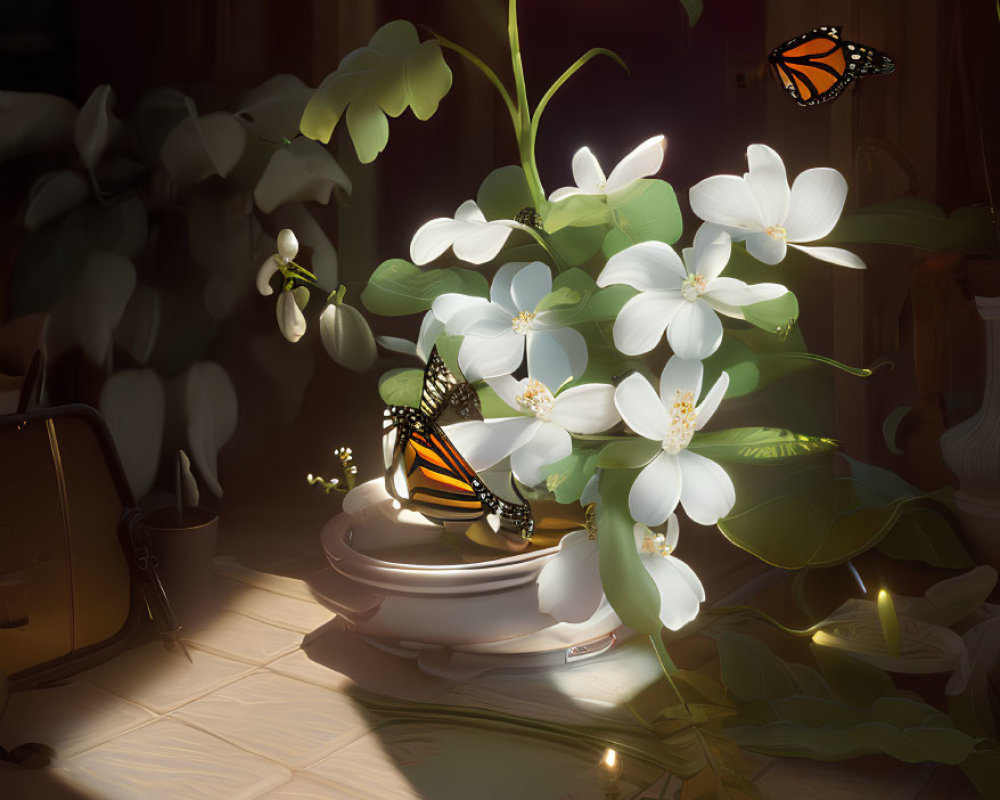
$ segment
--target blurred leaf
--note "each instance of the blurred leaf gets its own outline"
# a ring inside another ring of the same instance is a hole
[[[973,752],[966,760],[962,762],[961,767],[966,776],[983,798],[991,798],[1000,797],[1000,751],[996,747],[996,742],[991,742],[989,747],[984,747]]]
[[[156,163],[159,159],[164,142],[172,130],[184,120],[197,120],[198,116],[195,104],[189,97],[174,89],[166,88],[157,88],[143,95],[130,119],[130,123],[144,157],[148,163]]]
[[[164,140],[160,152],[160,159],[166,170],[177,185],[183,187],[198,183],[213,175],[225,177],[236,167],[246,147],[247,134],[245,129],[230,112],[214,112],[199,118],[186,117],[174,126]]]
[[[0,91],[0,164],[23,155],[54,150],[69,144],[73,139],[74,122],[78,114],[77,108],[67,100],[52,94],[9,91]]]
[[[327,353],[336,363],[355,371],[365,371],[373,365],[377,356],[377,349],[374,337],[367,322],[359,311],[346,303],[331,303],[325,308],[320,317],[320,328],[322,343]]]
[[[610,217],[610,210],[604,196],[598,195],[577,194],[570,196],[550,205],[543,218],[543,224],[545,232],[553,234],[567,227],[586,227],[604,224]]]
[[[180,508],[197,508],[200,498],[200,494],[194,477],[191,470],[191,462],[184,450],[178,450],[177,466],[179,481],[179,495],[177,501]]]
[[[165,410],[165,397],[163,385],[158,375],[152,369],[131,369],[120,371],[109,377],[102,387],[99,400],[99,408],[112,435],[134,498],[138,500],[152,489],[157,473],[164,430]]]
[[[239,108],[235,113],[253,135],[273,143],[280,143],[285,139],[293,140],[299,134],[299,124],[304,110],[314,90],[302,82],[298,77],[288,74],[278,74],[243,95],[238,104]]]
[[[202,479],[214,495],[221,498],[222,489],[218,476],[217,456],[220,449],[231,437],[235,430],[238,418],[238,406],[235,388],[229,376],[221,366],[214,362],[204,361],[193,364],[186,373],[184,380],[184,393],[187,418],[187,433],[188,449]]]
[[[578,502],[586,484],[595,473],[597,468],[596,455],[591,450],[574,450],[570,455],[558,461],[542,467],[542,472],[546,477],[546,487],[554,496],[557,502],[565,504]]]
[[[895,409],[887,415],[882,425],[882,429],[883,439],[889,451],[895,455],[904,455],[904,451],[897,445],[897,433],[900,426],[903,421],[909,414],[913,410],[913,406],[902,406]]]
[[[414,407],[419,406],[422,392],[423,378],[423,369],[409,368],[400,368],[387,371],[379,378],[378,387],[379,395],[387,406],[392,405]]]
[[[532,205],[532,199],[522,166],[510,165],[492,170],[479,187],[476,199],[477,204],[487,220],[514,219],[519,211]]]
[[[379,265],[369,279],[367,286],[362,293],[362,301],[367,309],[373,313],[388,316],[394,316],[417,313],[430,309],[434,299],[443,293],[458,293],[483,297],[487,297],[489,293],[488,284],[483,274],[460,268],[423,270],[402,259],[390,259]]]
[[[271,213],[276,207],[295,201],[310,201],[327,204],[334,186],[339,186],[346,192],[351,192],[351,181],[327,149],[311,139],[299,137],[287,145],[279,148],[274,152],[254,190],[253,195],[256,205],[265,213]]]
[[[906,609],[906,614],[923,620],[941,625],[950,626],[962,621],[988,600],[996,586],[998,574],[994,567],[987,565],[981,565],[962,574],[936,583],[927,590],[922,598],[918,598]]]
[[[147,244],[149,229],[149,213],[146,205],[136,192],[130,192],[118,196],[95,209],[96,215],[91,230],[91,239],[96,249],[113,251],[131,259],[139,257]]]
[[[987,206],[976,206],[957,209],[949,217],[938,205],[911,197],[903,197],[888,202],[871,205],[843,215],[834,229],[823,241],[827,244],[856,243],[883,243],[905,245],[932,251],[953,251],[961,253],[995,255],[997,251],[997,243]]]
[[[606,236],[603,246],[603,254],[608,258],[630,246],[645,241],[661,241],[672,245],[681,237],[683,226],[679,206],[673,189],[669,183],[656,179],[641,179],[631,187],[608,197],[608,205],[611,210],[615,226]]]
[[[116,134],[120,123],[112,112],[115,101],[115,93],[109,85],[103,84],[94,89],[81,109],[75,120],[74,137],[76,147],[85,168],[91,172],[95,170],[109,142]]]
[[[90,256],[85,263],[82,278],[73,297],[61,302],[57,314],[70,314],[73,320],[76,340],[90,361],[99,366],[105,366],[111,347],[113,331],[119,322],[137,284],[135,269],[130,260],[116,253],[98,252]]]
[[[810,436],[776,428],[744,427],[717,431],[696,433],[688,449],[713,460],[741,461],[749,463],[760,462],[772,462],[838,449],[838,443],[828,438]]]
[[[633,533],[633,521],[628,510],[628,493],[635,476],[632,471],[613,470],[600,473],[600,502],[596,515],[601,582],[609,602],[623,624],[640,633],[659,636],[662,625],[659,617],[660,597],[658,589],[642,563],[637,550]]]
[[[299,127],[306,137],[328,143],[336,125],[346,110],[349,131],[359,158],[363,164],[372,161],[385,146],[388,136],[388,124],[384,116],[398,117],[408,106],[419,120],[428,120],[452,85],[452,76],[436,41],[420,42],[413,24],[403,20],[394,20],[378,29],[366,47],[356,49],[342,59],[336,71],[326,77],[307,104]]]
[[[272,387],[269,398],[277,407],[274,413],[281,424],[291,424],[298,413],[316,369],[316,358],[312,349],[305,347],[288,347],[283,337],[273,331],[254,337],[250,344],[250,352],[256,365],[271,379]]]
[[[24,218],[25,227],[32,230],[39,228],[79,206],[90,196],[90,185],[80,173],[72,170],[60,170],[43,174],[35,181],[30,190]]]
[[[639,437],[632,437],[612,442],[603,447],[598,457],[597,466],[603,469],[637,469],[650,463],[662,450],[662,443]]]
[[[955,529],[953,518],[932,509],[916,509],[900,517],[897,523],[878,543],[879,551],[895,559],[919,561],[936,566],[952,569],[966,569],[974,566],[973,560],[961,542]]]
[[[789,292],[779,297],[746,306],[741,309],[746,321],[761,329],[770,333],[784,332],[793,326],[799,315],[799,309],[796,296]]]
[[[703,0],[680,0],[681,3],[688,17],[690,27],[693,27],[699,19],[703,9]]]
[[[114,332],[114,341],[120,347],[138,364],[146,364],[151,356],[158,334],[160,322],[160,302],[158,292],[150,286],[138,285],[132,295]]]

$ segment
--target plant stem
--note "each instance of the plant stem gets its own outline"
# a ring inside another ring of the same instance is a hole
[[[668,653],[659,633],[649,636],[655,653],[666,678],[679,700],[686,713],[691,717],[691,713],[687,704],[672,678],[672,674],[678,670]]]
[[[742,605],[738,606],[724,607],[707,609],[704,613],[717,616],[725,616],[740,613],[749,613],[768,623],[789,635],[805,638],[811,636],[822,628],[824,624],[822,621],[804,629],[795,629],[787,627],[765,612],[752,606]]]
[[[477,56],[467,49],[438,34],[432,30],[435,40],[442,46],[460,54],[480,70],[498,91],[510,116],[516,131],[518,124],[518,115],[516,107],[506,88],[494,71]]]
[[[548,244],[540,233],[530,226],[526,226],[521,230],[525,230],[548,254],[552,259],[557,270],[561,272],[566,268],[566,264],[558,254],[557,252],[550,248]]]
[[[535,160],[531,132],[531,114],[527,97],[523,66],[520,51],[516,0],[509,0],[508,9],[508,35],[517,101],[515,127],[519,153],[535,209],[541,211],[545,206],[546,202]]]

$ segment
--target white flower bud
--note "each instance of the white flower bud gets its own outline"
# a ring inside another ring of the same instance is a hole
[[[289,229],[282,229],[277,236],[278,256],[286,262],[293,260],[298,253],[299,245],[295,234]]]

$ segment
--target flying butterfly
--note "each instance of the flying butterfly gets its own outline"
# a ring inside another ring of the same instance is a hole
[[[896,65],[888,55],[873,48],[841,39],[839,26],[822,26],[786,42],[773,50],[768,59],[782,86],[800,106],[812,106],[834,99],[855,79],[864,75],[893,73]]]
[[[390,406],[385,412],[383,444],[386,472],[386,486],[388,493],[406,507],[419,512],[434,522],[472,522],[490,514],[497,515],[502,527],[519,530],[524,538],[530,538],[534,530],[534,521],[530,507],[512,482],[513,491],[522,502],[513,503],[500,498],[491,491],[454,446],[438,423],[441,414],[450,406],[463,418],[478,414],[478,398],[472,386],[456,379],[439,355],[435,346],[425,368],[421,399],[418,407]]]

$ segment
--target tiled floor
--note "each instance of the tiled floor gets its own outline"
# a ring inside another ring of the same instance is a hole
[[[319,572],[306,580],[249,569],[230,558],[216,559],[218,611],[208,622],[184,635],[191,661],[176,647],[157,641],[145,643],[63,684],[14,694],[0,725],[0,745],[8,748],[26,741],[45,742],[57,752],[52,765],[43,769],[8,768],[0,772],[0,799],[139,800],[246,800],[339,799],[507,800],[601,800],[607,796],[595,753],[578,746],[510,730],[437,723],[393,723],[362,702],[372,696],[491,709],[557,723],[586,724],[629,718],[621,703],[658,677],[658,668],[644,641],[633,640],[596,659],[553,670],[495,672],[472,680],[451,681],[422,673],[415,663],[377,650],[346,631],[309,589],[322,583]],[[876,760],[846,766],[756,758],[757,782],[768,800],[812,799],[891,800],[927,798],[933,770]],[[626,762],[618,798],[659,796],[663,781],[657,769],[638,761]],[[684,657],[697,658],[700,651],[694,639]],[[678,784],[667,780],[664,797],[672,797]],[[932,796],[960,800],[962,793],[950,791]],[[749,576],[729,576],[740,584]]]

